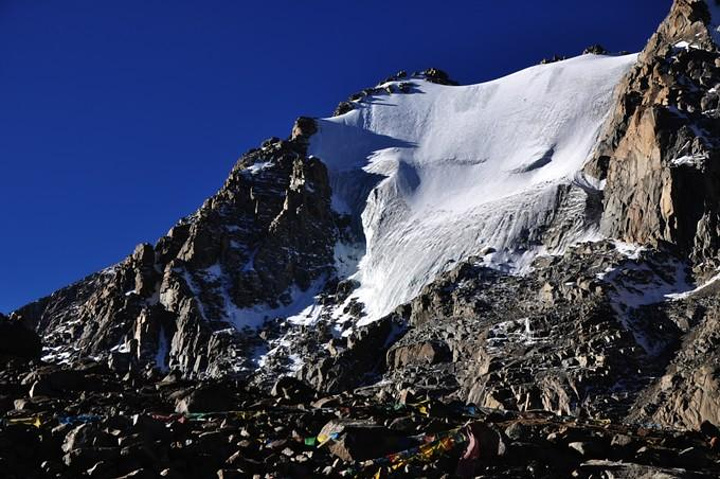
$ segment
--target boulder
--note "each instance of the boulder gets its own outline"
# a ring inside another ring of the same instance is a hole
[[[519,422],[515,422],[509,426],[505,429],[505,435],[510,439],[514,441],[525,441],[529,438],[530,432],[528,427]]]
[[[283,376],[276,381],[271,391],[272,396],[296,403],[301,402],[305,402],[312,398],[314,391],[312,388],[302,381],[290,376]]]
[[[581,464],[579,473],[577,477],[606,477],[636,479],[669,479],[692,478],[707,478],[714,477],[710,475],[692,473],[681,469],[669,469],[651,465],[639,464],[627,462],[618,462],[602,459],[604,460],[590,460]]]
[[[395,369],[410,365],[430,365],[445,362],[452,360],[452,354],[448,346],[445,342],[437,340],[426,341],[426,342],[406,344],[399,345],[389,350],[386,356],[386,360],[388,368]]]
[[[79,369],[56,369],[52,367],[32,372],[23,379],[22,383],[26,385],[31,385],[31,396],[39,395],[48,396],[57,396],[70,391],[93,390],[99,385],[92,383],[92,379],[87,378],[86,371]]]
[[[41,356],[42,346],[39,336],[34,332],[22,325],[20,322],[11,320],[0,313],[0,357],[14,357],[26,359],[37,359]]]
[[[568,444],[569,448],[575,451],[585,458],[598,458],[605,457],[605,451],[603,446],[597,442],[593,441],[581,441],[577,442],[572,442]]]
[[[99,462],[117,462],[120,458],[121,454],[120,448],[116,447],[79,447],[71,450],[61,457],[63,462],[67,466],[77,470],[86,470],[91,468]]]
[[[133,363],[133,355],[130,353],[112,352],[108,360],[108,367],[112,370],[119,373],[125,373],[131,370]]]
[[[613,436],[611,442],[611,446],[617,448],[624,450],[627,449],[632,449],[636,442],[631,436],[624,434],[617,434]]]
[[[71,430],[66,436],[62,446],[62,450],[67,453],[75,449],[82,448],[111,447],[117,446],[117,441],[112,435],[101,429],[99,425],[93,424],[82,424]]]
[[[317,126],[315,121],[313,118],[305,117],[299,117],[296,121],[293,127],[291,137],[292,140],[307,141],[311,136],[317,132]]]
[[[175,411],[184,414],[188,413],[219,412],[233,410],[236,406],[236,402],[234,397],[230,388],[221,384],[207,384],[188,390],[182,391],[175,395]]]
[[[151,442],[158,440],[168,440],[172,436],[170,431],[163,422],[143,414],[135,414],[132,419],[132,427],[134,432],[141,438],[146,441]]]
[[[397,433],[370,421],[356,420],[346,420],[340,419],[328,422],[322,429],[318,437],[327,439],[327,446],[332,455],[348,462],[362,461],[377,458],[390,453],[402,450],[406,444],[402,444]]]
[[[107,461],[103,461],[101,460],[94,465],[86,471],[87,476],[94,478],[103,478],[112,477],[112,471],[116,468],[113,464]]]
[[[58,392],[50,386],[47,381],[35,381],[32,386],[29,392],[29,396],[32,398],[47,396],[54,396]]]
[[[242,479],[248,477],[244,471],[240,469],[222,469],[217,471],[218,479]]]
[[[119,476],[113,479],[155,479],[156,475],[148,469],[142,468],[143,469],[138,469],[122,476]]]

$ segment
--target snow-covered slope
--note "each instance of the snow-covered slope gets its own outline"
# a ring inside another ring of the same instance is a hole
[[[499,251],[485,260],[511,263],[541,251],[537,233],[551,224],[557,213],[558,186],[573,183],[593,148],[612,103],[614,88],[636,60],[636,55],[613,57],[587,55],[566,61],[533,67],[498,80],[473,86],[444,86],[413,78],[410,94],[378,94],[364,99],[355,110],[338,117],[318,121],[320,131],[312,137],[309,153],[323,160],[330,169],[335,208],[361,215],[366,249],[354,277],[361,285],[352,296],[364,303],[367,315],[363,322],[373,321],[416,296],[420,289],[451,263],[479,253],[487,246]],[[575,237],[593,235],[593,231],[578,231]]]

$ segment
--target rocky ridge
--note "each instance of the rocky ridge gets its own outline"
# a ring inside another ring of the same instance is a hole
[[[662,245],[675,247],[709,272],[716,268],[719,242],[718,215],[718,159],[720,155],[720,117],[718,89],[720,82],[720,58],[713,31],[711,10],[714,0],[677,0],[669,16],[649,42],[632,71],[619,87],[616,109],[607,126],[605,138],[601,140],[595,158],[585,167],[591,174],[606,182],[601,229],[607,236],[633,243]]]
[[[247,333],[267,320],[262,310],[291,305],[291,289],[308,290],[316,281],[333,276],[333,248],[338,229],[339,216],[331,211],[327,171],[321,162],[304,156],[307,136],[312,134],[313,122],[301,118],[294,127],[290,140],[271,139],[242,157],[219,192],[205,202],[197,212],[182,220],[154,245],[142,244],[124,261],[14,312],[11,318],[40,333],[49,352],[73,357],[106,355],[110,352],[127,355],[132,361],[164,369],[179,369],[189,375],[219,375],[256,368],[250,360],[262,341],[256,335]]]

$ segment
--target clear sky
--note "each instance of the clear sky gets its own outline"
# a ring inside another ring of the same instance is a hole
[[[554,54],[577,55],[589,44],[600,43],[614,51],[639,51],[668,11],[672,0],[606,0],[598,3],[573,0],[448,0],[444,1],[318,0],[206,0],[0,0],[0,312],[6,312],[122,259],[140,242],[154,242],[181,217],[190,213],[219,188],[238,156],[270,136],[287,136],[297,115],[328,116],[341,99],[401,69],[419,70],[432,66],[447,70],[453,78],[465,84],[489,80],[524,68]]]

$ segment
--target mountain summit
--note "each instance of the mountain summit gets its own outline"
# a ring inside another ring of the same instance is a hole
[[[509,76],[477,85],[459,86],[440,70],[396,75],[347,99],[329,119],[298,118],[288,139],[273,138],[242,156],[219,191],[154,245],[142,244],[125,260],[13,312],[10,319],[36,331],[43,338],[45,362],[68,365],[82,357],[195,379],[230,378],[267,390],[290,377],[304,388],[333,395],[369,386],[384,398],[409,393],[501,410],[551,412],[559,415],[697,429],[704,421],[720,424],[720,297],[717,292],[720,262],[720,4],[716,0],[676,0],[670,13],[641,54],[611,55],[598,48],[575,58],[534,66]]]
[[[366,91],[347,104],[352,110],[328,119],[299,119],[289,140],[271,140],[242,157],[221,190],[153,246],[141,245],[126,261],[18,311],[15,315],[45,335],[48,346],[65,351],[68,337],[79,355],[129,351],[143,360],[191,374],[253,371],[264,361],[267,347],[252,330],[278,322],[308,325],[323,320],[341,336],[385,316],[414,297],[441,273],[472,257],[481,257],[486,266],[514,273],[526,272],[537,255],[559,253],[578,241],[599,239],[597,210],[601,181],[582,172],[613,106],[613,91],[636,61],[636,55],[614,57],[588,54],[571,60],[537,66],[493,82],[468,87],[439,84],[427,73],[394,79]]]

